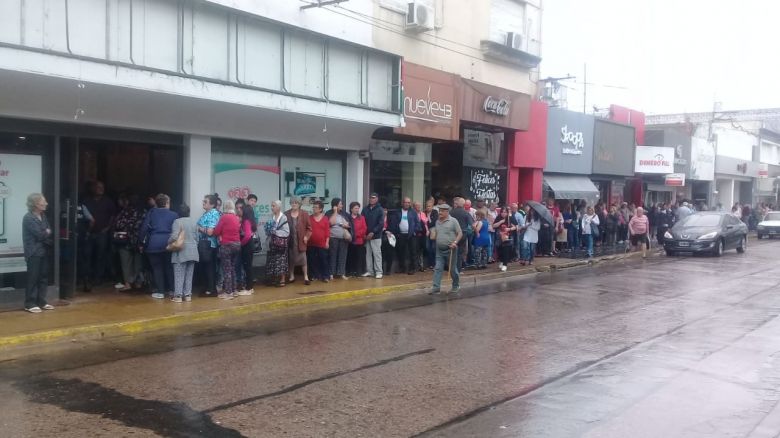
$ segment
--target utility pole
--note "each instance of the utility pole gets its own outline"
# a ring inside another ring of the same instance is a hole
[[[583,113],[587,114],[587,109],[586,111],[587,105],[587,65],[588,64],[584,63],[583,87]]]

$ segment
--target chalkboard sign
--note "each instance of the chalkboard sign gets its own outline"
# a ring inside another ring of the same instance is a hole
[[[465,179],[464,184],[469,197],[473,200],[482,199],[486,201],[501,202],[503,195],[504,185],[503,183],[504,179],[503,172],[492,169],[464,167],[464,173]]]

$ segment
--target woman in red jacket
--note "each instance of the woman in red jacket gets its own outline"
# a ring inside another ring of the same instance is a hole
[[[329,248],[330,226],[330,221],[323,213],[324,206],[320,200],[313,203],[313,214],[310,218],[311,234],[308,244],[307,253],[308,261],[307,263],[310,270],[309,275],[309,279],[319,279],[327,283],[330,278]]]
[[[240,251],[240,220],[236,214],[234,201],[226,200],[223,205],[223,213],[212,234],[218,237],[220,242],[219,251],[223,275],[223,291],[217,296],[222,299],[234,299],[236,290],[235,262]]]
[[[347,275],[356,277],[367,271],[365,268],[366,256],[365,258],[366,250],[365,246],[367,231],[367,224],[365,218],[361,213],[361,204],[353,201],[350,205],[350,217],[352,233],[352,240],[349,246],[347,258]]]

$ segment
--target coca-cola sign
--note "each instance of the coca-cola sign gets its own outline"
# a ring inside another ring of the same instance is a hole
[[[493,114],[504,117],[508,116],[510,111],[511,103],[508,99],[498,99],[491,96],[487,96],[484,102],[483,106],[483,110],[487,113]]]

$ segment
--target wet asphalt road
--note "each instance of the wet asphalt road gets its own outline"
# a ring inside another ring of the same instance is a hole
[[[164,436],[253,437],[278,436],[425,437],[777,437],[780,433],[780,286],[779,242],[753,242],[744,256],[730,251],[723,258],[699,257],[658,258],[540,275],[535,278],[468,288],[458,300],[411,295],[342,307],[233,323],[192,334],[166,334],[153,338],[77,344],[0,362],[0,437]]]

